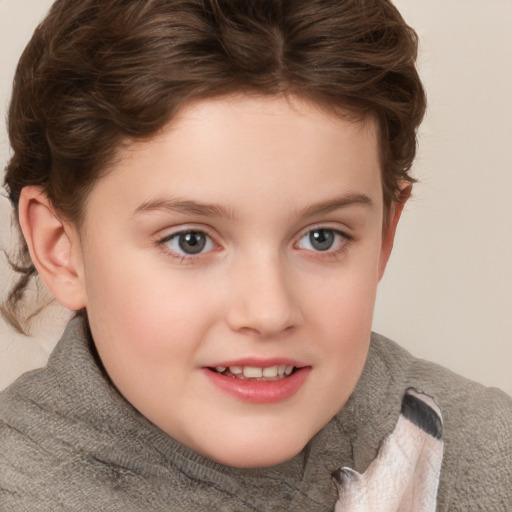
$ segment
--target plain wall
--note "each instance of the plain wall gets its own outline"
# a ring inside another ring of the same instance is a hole
[[[427,0],[401,0],[395,2],[410,25],[416,29],[420,38],[419,68],[428,94],[428,113],[419,135],[419,151],[413,174],[422,181],[415,189],[415,197],[405,209],[390,263],[380,289],[374,324],[375,329],[395,339],[419,356],[439,362],[457,372],[486,384],[499,386],[512,394],[512,2],[508,0]]]
[[[395,339],[414,354],[440,363],[472,379],[502,388],[512,395],[512,21],[512,2],[508,0],[397,0],[396,5],[420,36],[419,68],[428,93],[429,111],[419,135],[420,147],[413,174],[422,182],[415,187],[414,197],[406,207],[399,228],[393,254],[379,292],[374,325],[375,330]],[[38,319],[33,337],[27,338],[15,334],[0,321],[0,389],[24,371],[44,364],[64,325],[67,313],[54,305]],[[37,23],[51,4],[51,0],[0,0],[0,111],[4,120],[15,63]],[[0,200],[0,247],[9,248],[14,242],[8,201],[3,196]],[[0,289],[5,297],[12,275],[5,258],[0,256]],[[0,128],[0,159],[3,168],[9,154],[5,122]]]

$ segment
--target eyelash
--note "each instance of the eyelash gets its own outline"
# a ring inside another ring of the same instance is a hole
[[[214,247],[218,246],[210,235],[202,229],[188,228],[190,229],[185,229],[169,234],[156,242],[165,254],[176,260],[180,263],[190,262],[195,259],[202,256],[203,252],[198,253],[194,255],[192,254],[180,253],[167,246],[168,242],[174,239],[179,240],[179,237],[184,235],[191,234],[204,235]],[[206,252],[212,252],[210,250]]]
[[[320,258],[327,261],[339,259],[348,249],[351,244],[354,240],[354,237],[343,231],[328,226],[320,225],[309,227],[303,231],[294,246],[297,246],[302,239],[307,236],[310,235],[316,231],[324,231],[333,233],[337,237],[342,238],[337,242],[340,246],[334,250],[330,248],[324,251],[318,250],[307,250],[314,254],[313,258]],[[333,244],[337,244],[335,240]]]
[[[178,261],[178,263],[185,263],[190,262],[210,252],[219,246],[215,241],[205,230],[189,228],[172,233],[156,241],[157,246],[159,246],[166,255]],[[333,233],[336,236],[342,238],[341,245],[339,248],[332,250],[329,248],[324,251],[320,250],[306,249],[309,252],[313,253],[315,258],[320,258],[324,260],[335,260],[345,253],[355,238],[343,231],[320,225],[311,227],[303,231],[294,244],[294,248],[300,249],[299,242],[305,237],[316,231],[325,231]],[[207,239],[206,244],[210,243],[214,248],[204,252],[202,250],[196,254],[188,254],[178,252],[167,245],[173,239],[179,240],[179,237],[189,234],[204,235]]]

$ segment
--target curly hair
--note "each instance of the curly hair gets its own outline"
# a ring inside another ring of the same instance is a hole
[[[6,169],[5,186],[16,213],[21,190],[29,184],[41,187],[58,213],[79,226],[86,194],[108,168],[119,147],[126,141],[149,138],[163,128],[187,101],[241,92],[267,95],[292,94],[301,96],[344,116],[349,111],[362,117],[373,115],[379,127],[384,202],[387,209],[398,198],[400,182],[414,180],[408,175],[416,150],[416,132],[425,112],[425,94],[415,66],[418,38],[389,0],[57,0],[42,23],[37,27],[18,64],[9,112],[9,135],[13,153]],[[27,283],[37,275],[23,240],[18,262],[13,266],[21,275],[1,308],[4,316],[17,330],[23,330],[19,309]]]

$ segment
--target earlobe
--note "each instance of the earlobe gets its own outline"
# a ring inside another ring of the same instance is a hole
[[[400,198],[393,203],[388,214],[388,219],[383,231],[382,243],[379,267],[379,281],[383,277],[386,266],[392,251],[396,230],[399,221],[404,207],[412,192],[412,186],[410,183],[406,183],[401,189]]]
[[[46,195],[39,187],[28,186],[22,189],[19,204],[19,218],[22,231],[28,246],[31,258],[41,278],[55,299],[65,307],[75,310],[85,307],[85,292],[81,275],[81,253],[78,238],[73,228],[59,219]]]

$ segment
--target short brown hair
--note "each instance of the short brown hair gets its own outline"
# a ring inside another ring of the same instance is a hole
[[[400,182],[414,180],[408,175],[416,150],[416,131],[425,112],[425,95],[415,67],[417,37],[389,0],[57,0],[25,49],[16,72],[9,114],[9,134],[13,155],[7,167],[5,185],[16,212],[22,187],[35,184],[44,190],[58,213],[79,225],[86,194],[105,170],[123,141],[150,137],[160,130],[187,101],[242,91],[264,95],[291,94],[302,96],[334,111],[375,116],[379,127],[382,162],[383,195],[386,208],[398,199]],[[2,308],[5,317],[20,330],[16,312],[26,284],[37,273],[30,261],[25,242],[17,268],[23,274]]]

